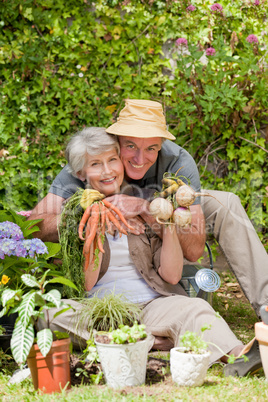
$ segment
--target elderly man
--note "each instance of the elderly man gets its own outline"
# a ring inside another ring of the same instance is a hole
[[[117,122],[105,130],[109,133],[119,136],[120,150],[120,156],[124,165],[126,181],[136,186],[137,197],[131,197],[125,194],[113,196],[110,200],[117,205],[128,219],[132,219],[140,215],[150,226],[154,225],[154,221],[148,212],[148,202],[144,198],[144,191],[139,193],[139,189],[160,190],[164,171],[175,173],[180,169],[179,174],[190,180],[191,185],[196,191],[200,191],[200,183],[198,171],[195,162],[186,150],[172,142],[176,138],[166,130],[166,123],[161,104],[157,102],[142,100],[126,100],[126,104],[120,113]],[[214,191],[206,191],[217,198],[202,197],[201,204],[199,199],[190,207],[193,219],[191,227],[178,230],[179,239],[185,258],[191,261],[195,261],[202,255],[206,235],[205,231],[213,233],[247,297],[258,315],[260,306],[268,303],[268,256],[244,210],[238,197],[231,193]],[[31,215],[31,219],[44,219],[40,226],[41,231],[38,235],[44,240],[58,241],[57,227],[63,202],[75,192],[79,186],[84,188],[84,182],[72,176],[66,166],[54,180],[47,196],[36,206]]]

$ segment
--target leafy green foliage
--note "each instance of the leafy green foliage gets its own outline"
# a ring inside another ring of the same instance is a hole
[[[210,1],[192,0],[195,10],[187,11],[188,1],[145,0],[141,1],[98,0],[94,2],[77,0],[54,2],[45,0],[3,1],[0,12],[0,109],[1,167],[0,200],[16,209],[31,209],[37,201],[47,193],[52,180],[65,164],[64,148],[71,135],[84,126],[106,126],[115,121],[126,97],[158,100],[164,105],[170,130],[176,137],[176,142],[186,148],[194,157],[199,167],[203,187],[231,191],[239,196],[265,245],[268,225],[267,208],[267,192],[264,185],[267,181],[267,124],[268,118],[267,19],[265,3],[261,1],[258,6],[251,2],[222,0],[223,13],[212,13]],[[177,38],[187,38],[188,48],[176,45]],[[254,34],[259,43],[248,43],[247,37]],[[215,55],[204,56],[209,46],[215,49]]]
[[[147,334],[145,330],[145,325],[143,324],[139,324],[136,322],[130,327],[126,325],[120,325],[119,328],[109,333],[109,337],[111,338],[112,342],[113,343],[117,344],[134,343],[147,337]]]
[[[180,345],[185,348],[185,351],[194,353],[199,354],[205,353],[207,351],[208,343],[203,340],[201,336],[199,336],[195,333],[190,331],[186,331],[181,337],[180,335]]]

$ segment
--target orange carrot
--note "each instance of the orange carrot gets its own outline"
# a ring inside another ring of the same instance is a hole
[[[88,271],[87,270],[89,266],[90,256],[89,252],[88,254],[84,254],[85,258],[84,265],[84,271]]]
[[[100,236],[98,236],[97,244],[100,252],[103,253],[105,253],[102,242],[101,238],[101,234]]]
[[[127,232],[125,230],[120,224],[118,220],[113,213],[109,210],[108,210],[107,214],[109,219],[119,231],[119,233],[123,233],[123,234],[127,235]]]
[[[83,252],[87,254],[90,252],[90,246],[96,235],[99,222],[99,207],[98,203],[94,203],[96,204],[93,204],[91,212],[92,219],[91,224],[91,230],[89,235],[85,241],[83,249]]]
[[[83,233],[84,227],[87,222],[88,218],[89,218],[91,209],[91,205],[87,207],[83,215],[79,224],[78,231],[79,237],[81,240],[85,240],[84,236],[83,238]]]
[[[104,198],[102,201],[107,208],[109,208],[115,212],[123,223],[127,228],[133,231],[135,231],[134,227],[130,226],[124,217],[120,210],[111,203],[109,202]]]

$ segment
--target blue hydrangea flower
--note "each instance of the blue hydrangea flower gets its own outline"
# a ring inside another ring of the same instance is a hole
[[[4,259],[4,257],[2,258],[2,255],[8,255],[6,256],[16,255],[16,251],[17,241],[7,238],[5,238],[0,240],[1,258],[1,259]]]
[[[17,241],[23,239],[23,234],[19,226],[12,222],[6,221],[0,223],[0,239],[7,238],[9,238]]]
[[[27,250],[27,254],[31,257],[33,258],[35,255],[36,254],[44,254],[48,253],[47,247],[46,246],[40,239],[36,238],[32,239],[24,240],[22,241],[23,247]]]

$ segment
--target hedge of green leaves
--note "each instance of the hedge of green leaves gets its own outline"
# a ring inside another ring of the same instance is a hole
[[[52,180],[65,164],[64,148],[71,135],[84,126],[108,126],[118,115],[126,98],[150,99],[160,101],[164,106],[170,131],[177,137],[176,142],[186,148],[194,157],[199,167],[203,188],[213,188],[235,192],[240,198],[264,243],[268,223],[267,210],[267,152],[265,140],[268,136],[268,80],[267,59],[268,27],[265,1],[223,1],[219,4],[212,1],[130,0],[68,0],[3,0],[0,9],[0,160],[0,201],[18,209],[30,209],[47,191]]]

